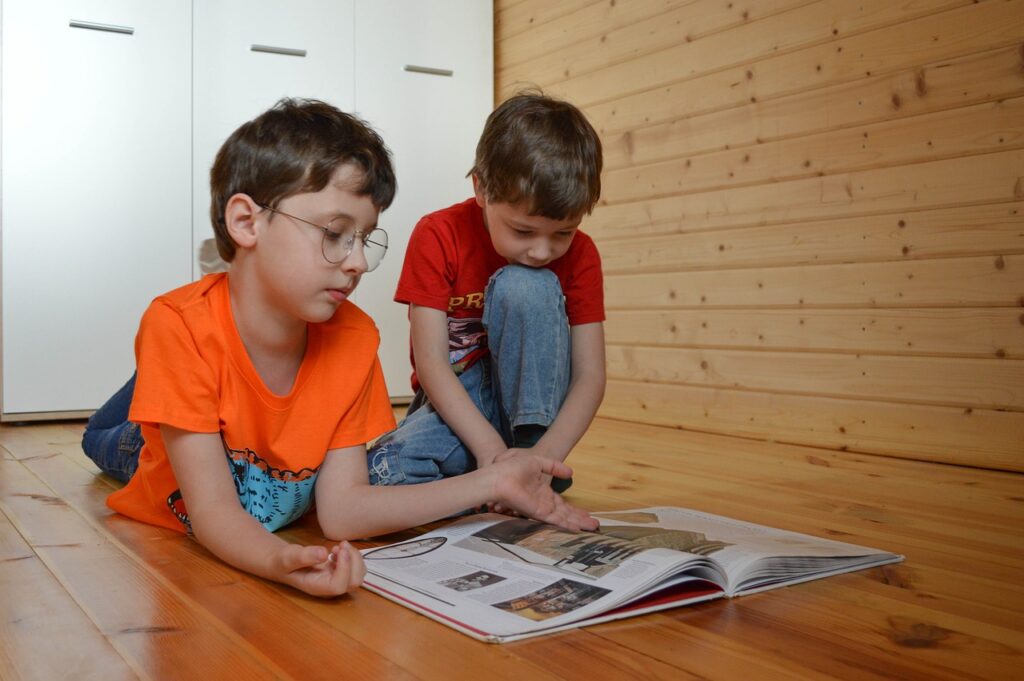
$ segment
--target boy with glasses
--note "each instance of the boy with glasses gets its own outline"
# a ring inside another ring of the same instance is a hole
[[[144,314],[136,341],[137,375],[89,420],[82,447],[104,472],[128,483],[109,497],[108,506],[129,517],[190,534],[226,563],[321,597],[339,595],[359,586],[365,571],[360,554],[346,542],[329,548],[289,544],[271,533],[300,517],[315,504],[323,534],[334,539],[364,537],[410,527],[492,501],[531,516],[570,527],[596,527],[596,521],[544,489],[545,475],[570,475],[566,466],[530,456],[498,469],[418,488],[386,489],[368,484],[365,443],[395,425],[377,355],[379,335],[371,319],[347,300],[365,273],[376,266],[386,251],[387,236],[377,225],[379,213],[390,205],[396,188],[389,155],[380,137],[359,120],[321,102],[286,100],[240,128],[222,145],[211,172],[211,212],[219,257],[231,263],[230,272],[214,274],[156,298]]]
[[[538,94],[524,92],[504,102],[489,116],[478,144],[472,175],[475,197],[422,218],[411,236],[394,300],[410,305],[414,401],[399,428],[381,438],[367,455],[373,484],[398,485],[433,481],[481,469],[528,452],[561,463],[590,425],[603,396],[605,385],[603,284],[600,257],[592,240],[577,228],[599,199],[602,152],[597,134],[576,106]],[[554,489],[563,492],[571,481],[554,479]]]

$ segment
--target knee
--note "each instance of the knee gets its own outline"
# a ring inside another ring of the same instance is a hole
[[[411,446],[398,440],[391,440],[383,442],[379,442],[367,452],[367,464],[370,484],[377,486],[408,485],[434,481],[464,473],[471,469],[467,453],[462,446],[446,447],[442,441],[422,442],[423,447]]]
[[[519,310],[528,311],[538,306],[548,309],[553,305],[561,304],[563,294],[559,280],[551,270],[540,268],[531,268],[519,265],[508,265],[497,271],[491,278],[486,295],[486,305],[489,307],[497,305],[506,310]]]
[[[81,443],[83,448],[87,453],[96,443],[97,439],[101,437],[105,429],[101,428],[96,422],[95,414],[88,419],[82,434],[82,438]]]
[[[82,435],[81,446],[84,452],[91,457],[94,437],[92,432],[87,423],[87,425]]]

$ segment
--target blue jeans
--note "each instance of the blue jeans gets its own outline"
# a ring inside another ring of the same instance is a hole
[[[458,377],[476,407],[501,435],[508,447],[520,444],[518,435],[531,427],[547,428],[553,422],[568,392],[571,354],[569,326],[558,276],[548,270],[511,265],[498,270],[491,278],[486,288],[483,324],[487,331],[489,357],[477,362]],[[381,437],[367,455],[371,483],[377,485],[417,484],[463,474],[476,468],[476,459],[439,415],[421,390],[398,428]]]
[[[105,473],[122,482],[127,482],[136,471],[143,442],[139,425],[128,421],[128,414],[134,391],[136,376],[133,374],[126,384],[111,397],[89,420],[83,435],[82,447],[87,456]]]

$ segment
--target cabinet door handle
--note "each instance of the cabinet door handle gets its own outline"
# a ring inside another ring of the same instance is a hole
[[[307,53],[307,51],[303,49],[298,49],[257,44],[253,44],[250,49],[255,52],[259,52],[284,55],[290,56],[305,57]]]
[[[73,28],[78,28],[132,35],[135,32],[133,27],[122,26],[75,20],[69,20],[69,26]]]
[[[406,64],[404,68],[405,71],[433,75],[449,77],[453,76],[453,70]]]

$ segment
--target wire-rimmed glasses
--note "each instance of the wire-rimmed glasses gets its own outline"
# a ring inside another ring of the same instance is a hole
[[[268,206],[260,206],[264,209],[292,219],[309,226],[319,229],[322,233],[321,248],[323,257],[331,264],[339,264],[349,257],[358,237],[362,242],[363,252],[367,265],[367,272],[372,271],[380,264],[388,248],[388,235],[383,229],[375,228],[366,233],[342,226],[348,219],[336,218],[324,226],[309,221]]]

